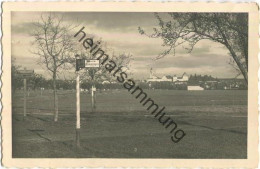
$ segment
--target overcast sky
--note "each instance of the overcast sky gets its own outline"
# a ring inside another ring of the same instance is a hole
[[[230,78],[235,77],[237,73],[235,71],[228,63],[231,57],[229,56],[228,52],[222,45],[206,40],[199,42],[191,53],[189,53],[181,46],[176,49],[175,54],[176,55],[170,54],[159,60],[153,60],[158,54],[167,48],[161,46],[163,40],[159,39],[151,39],[138,33],[138,25],[148,32],[152,32],[152,28],[158,26],[158,22],[155,18],[153,13],[121,13],[79,12],[67,13],[57,13],[64,16],[64,22],[73,25],[85,26],[85,31],[103,39],[111,49],[112,47],[116,53],[128,53],[132,54],[134,59],[131,64],[131,68],[134,78],[139,79],[145,79],[149,77],[149,71],[151,67],[154,69],[156,75],[160,76],[167,75],[175,75],[180,76],[185,72],[189,74],[205,74],[220,78]],[[29,35],[33,28],[32,23],[38,21],[43,13],[39,12],[12,12],[12,57],[16,59],[16,64],[27,68],[28,69],[34,69],[36,73],[40,73],[47,77],[50,77],[46,70],[37,64],[38,56],[33,55],[30,51],[32,49],[31,42],[34,39]],[[76,32],[78,28],[73,31]],[[164,16],[167,14],[161,14]]]

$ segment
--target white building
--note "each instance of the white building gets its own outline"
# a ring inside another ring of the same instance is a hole
[[[203,90],[205,89],[199,86],[187,86],[187,90],[191,90],[190,91],[194,90],[195,91]]]
[[[176,77],[178,76],[174,75],[173,80],[173,82],[179,81],[180,82],[187,82],[189,80],[189,76],[184,72],[182,76],[180,77]]]
[[[166,75],[164,76],[159,80],[163,81],[167,81],[172,82],[173,81],[173,77],[169,75]]]
[[[112,83],[106,80],[101,83],[103,84],[109,84]]]
[[[182,73],[184,74],[180,77],[177,77],[175,74],[173,77],[169,75],[165,75],[161,78],[155,75],[154,74],[152,68],[150,70],[150,76],[147,80],[147,82],[187,82],[189,80],[189,76],[185,73]]]

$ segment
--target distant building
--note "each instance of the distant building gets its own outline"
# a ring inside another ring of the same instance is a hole
[[[189,76],[184,72],[182,76],[181,77],[177,77],[176,74],[173,79],[173,82],[187,82],[189,80]]]
[[[204,85],[205,89],[209,90],[213,90],[217,89],[218,81],[214,80],[210,80],[212,81],[205,81],[205,83],[204,84],[206,85]]]
[[[184,74],[180,77],[177,77],[175,74],[174,76],[166,75],[161,78],[155,75],[154,74],[152,68],[150,70],[150,76],[147,80],[147,82],[175,82],[179,83],[186,82],[189,80],[189,76],[185,73],[182,73]]]
[[[205,89],[199,86],[187,86],[187,90],[192,91],[198,91],[203,90]]]
[[[161,78],[160,78],[155,75],[154,74],[152,70],[152,67],[150,70],[150,76],[147,80],[147,82],[157,82],[161,81]]]
[[[167,81],[172,82],[173,81],[173,77],[169,75],[165,75],[167,76],[163,76],[161,79],[161,81]]]
[[[106,80],[101,83],[103,84],[109,84],[112,83]]]

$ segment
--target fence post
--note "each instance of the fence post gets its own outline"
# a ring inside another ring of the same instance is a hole
[[[91,105],[92,113],[95,112],[96,106],[96,90],[95,85],[92,85],[91,90]]]
[[[92,84],[91,89],[91,106],[92,114],[94,111],[94,93],[93,88],[94,88]]]
[[[26,78],[24,78],[24,112],[23,119],[25,119],[27,113],[26,110],[27,112],[26,108],[27,110],[27,104],[26,106],[27,102],[27,89]]]

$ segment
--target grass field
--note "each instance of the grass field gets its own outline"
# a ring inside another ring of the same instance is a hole
[[[23,95],[22,91],[17,91],[13,98],[13,157],[22,158],[30,157],[35,158],[67,157],[76,158],[141,158],[229,158],[234,159],[247,157],[247,91],[241,91],[237,90],[229,91],[183,91],[163,90],[147,91],[150,97],[160,106],[166,106],[165,111],[175,120],[179,127],[185,131],[186,135],[179,143],[175,144],[171,142],[169,133],[146,110],[131,94],[124,90],[115,90],[111,91],[104,91],[97,93],[97,108],[95,113],[91,113],[90,94],[86,93],[81,93],[81,149],[75,148],[75,112],[76,110],[75,91],[59,91],[59,122],[53,122],[53,96],[51,91],[44,91],[42,95],[39,91],[31,91],[28,97],[28,117],[23,121]]]

